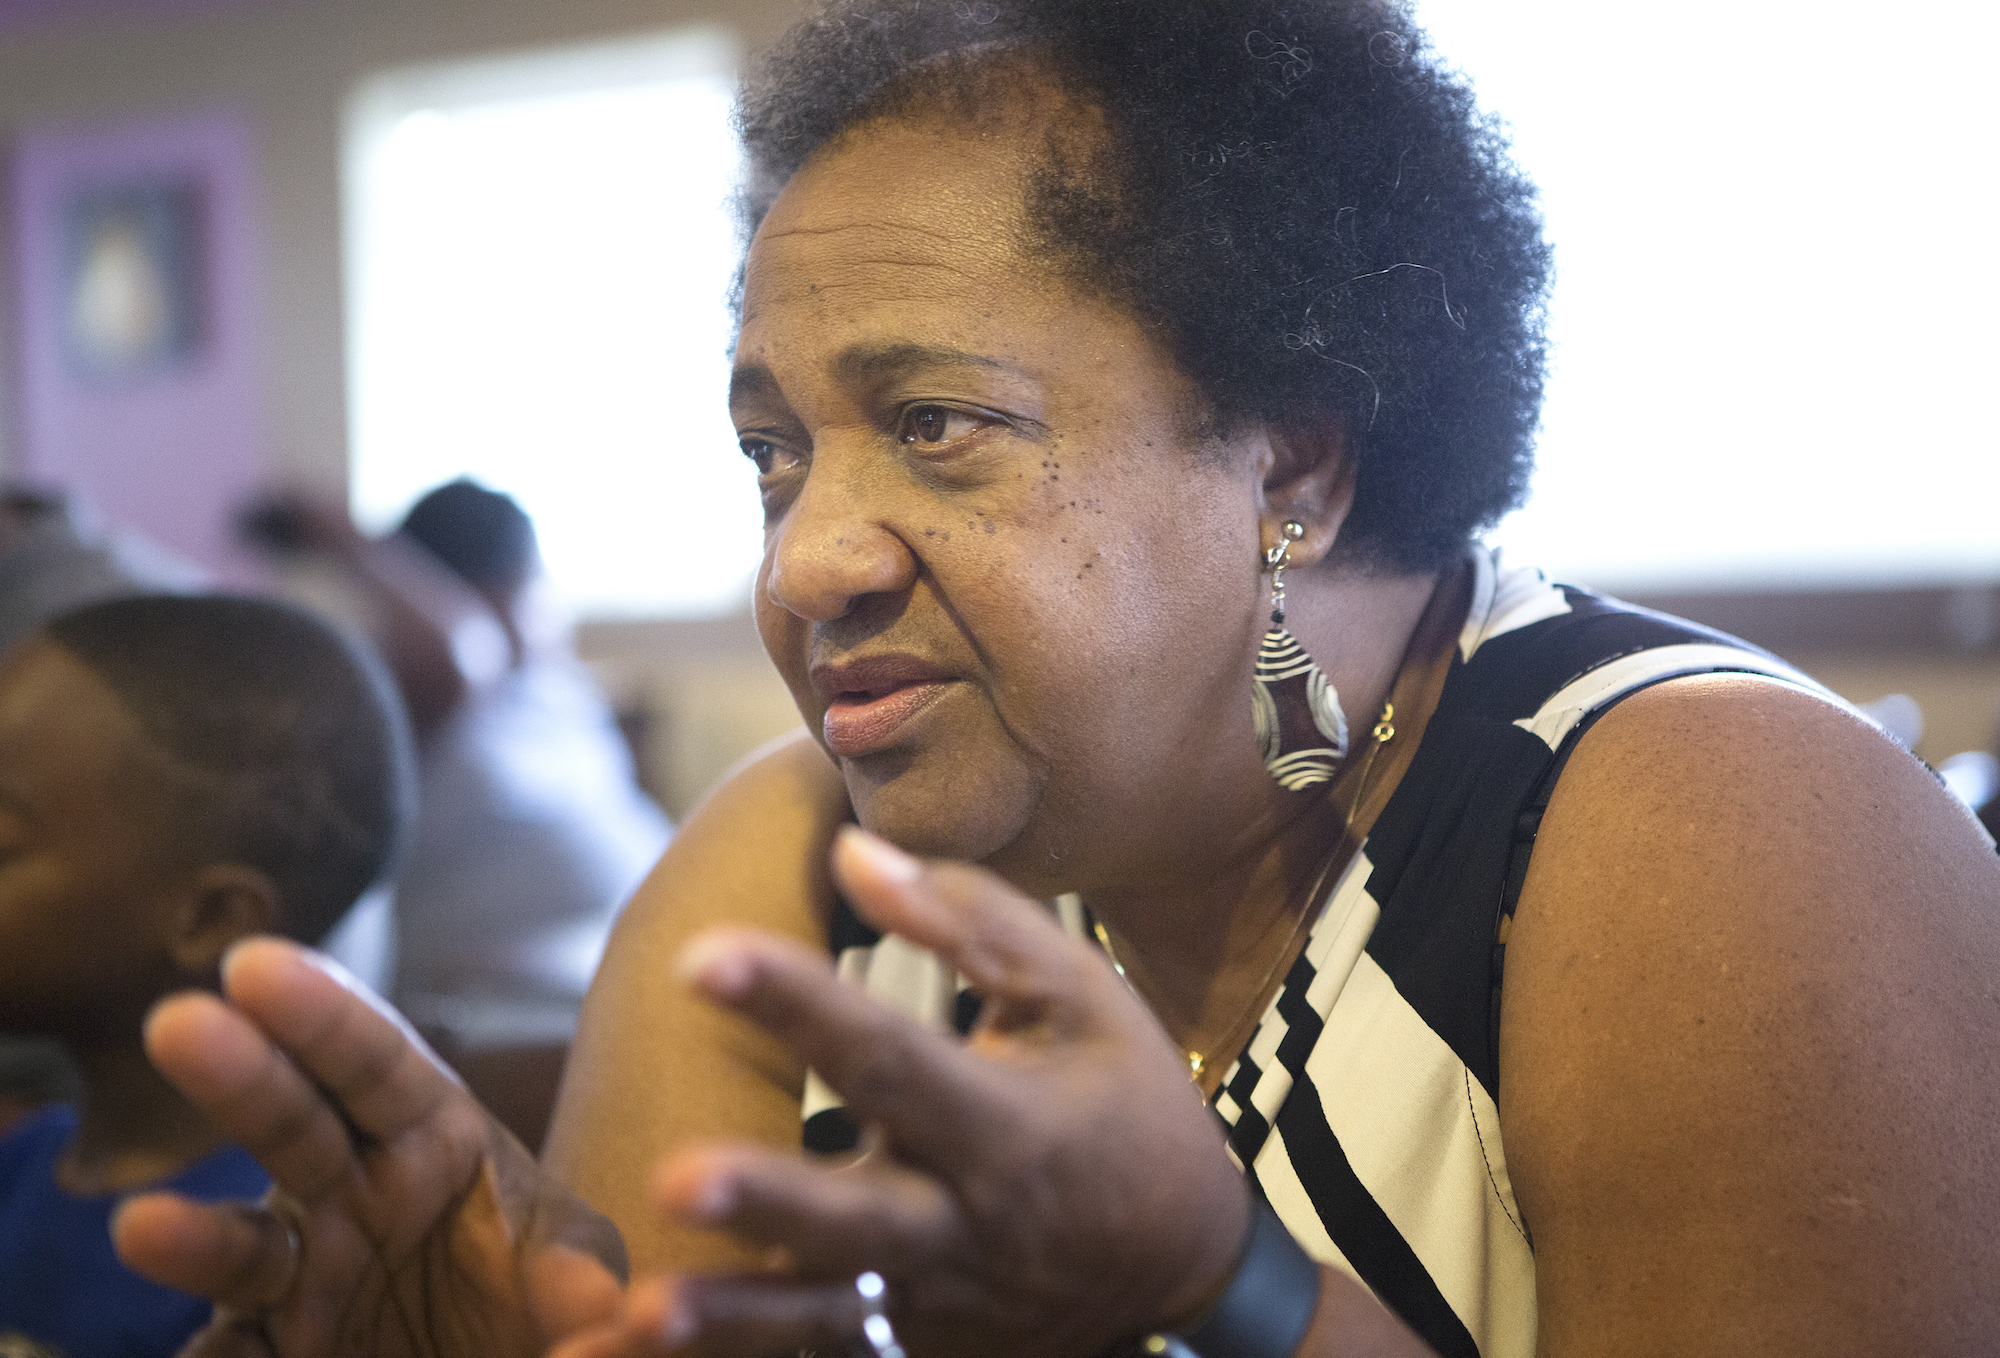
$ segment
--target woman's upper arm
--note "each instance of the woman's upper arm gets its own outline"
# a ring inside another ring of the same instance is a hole
[[[2000,860],[1967,817],[1919,764],[1848,713],[1794,689],[1742,678],[1706,677],[1644,691],[1614,709],[1579,746],[1546,815],[1508,944],[1502,1027],[1502,1116],[1509,1170],[1535,1241],[1543,1354],[1968,1352],[2000,1330]]]
[[[548,1167],[623,1231],[635,1270],[743,1264],[747,1256],[724,1237],[671,1227],[652,1206],[647,1187],[652,1167],[667,1151],[693,1138],[729,1138],[797,1147],[802,1067],[785,1048],[738,1018],[699,1002],[675,974],[675,960],[688,938],[723,921],[749,924],[823,947],[832,893],[827,865],[831,838],[848,809],[838,770],[803,734],[755,758],[723,782],[684,822],[666,853],[623,913],[583,1008],[545,1158]]]

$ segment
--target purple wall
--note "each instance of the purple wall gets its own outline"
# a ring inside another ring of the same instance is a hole
[[[228,579],[247,580],[253,567],[230,541],[229,514],[266,476],[260,359],[260,251],[253,142],[248,120],[231,110],[81,129],[24,130],[14,145],[12,199],[19,301],[15,350],[21,366],[18,474],[82,491],[111,524],[132,528]],[[191,186],[200,204],[193,249],[199,318],[197,335],[181,357],[153,369],[109,381],[82,368],[64,337],[71,300],[64,290],[79,201],[134,185]]]

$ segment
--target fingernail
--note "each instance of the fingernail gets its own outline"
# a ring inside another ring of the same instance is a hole
[[[376,999],[375,993],[340,961],[330,955],[308,948],[300,948],[297,953],[298,960],[328,976],[349,991]]]
[[[845,827],[841,834],[847,851],[861,858],[869,870],[892,883],[906,885],[917,880],[922,872],[922,862],[883,839],[857,827]]]
[[[220,960],[219,973],[226,980],[238,959],[247,948],[260,940],[255,936],[240,939],[227,947]]]
[[[676,972],[683,981],[715,997],[732,998],[746,991],[752,980],[751,960],[736,941],[726,934],[705,934],[694,939],[683,949],[676,963]]]

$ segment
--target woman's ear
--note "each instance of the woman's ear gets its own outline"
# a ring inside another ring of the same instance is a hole
[[[1268,426],[1264,430],[1271,453],[1260,488],[1259,513],[1263,547],[1268,550],[1283,538],[1284,523],[1295,520],[1303,527],[1303,535],[1292,543],[1287,562],[1294,566],[1307,566],[1323,560],[1331,551],[1355,499],[1355,464],[1339,425],[1328,421],[1312,425]]]
[[[217,976],[222,956],[236,942],[249,935],[276,931],[281,919],[280,897],[276,886],[264,872],[240,863],[225,862],[206,865],[195,872],[182,903],[172,943],[172,956],[177,967],[186,974],[210,981]]]

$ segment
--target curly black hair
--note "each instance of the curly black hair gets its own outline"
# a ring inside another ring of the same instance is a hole
[[[1248,419],[1300,426],[1337,421],[1358,459],[1357,501],[1342,536],[1342,556],[1377,568],[1415,571],[1439,568],[1525,496],[1543,387],[1545,299],[1550,265],[1535,190],[1513,164],[1503,132],[1477,109],[1464,79],[1445,68],[1404,7],[1385,0],[834,0],[792,28],[745,79],[737,116],[752,170],[743,213],[752,232],[788,179],[820,148],[865,121],[938,106],[975,117],[997,57],[1024,55],[1061,87],[1104,111],[1110,141],[1080,164],[1056,142],[1028,189],[1031,230],[1070,283],[1114,300],[1156,327],[1209,403],[1218,428]]]

